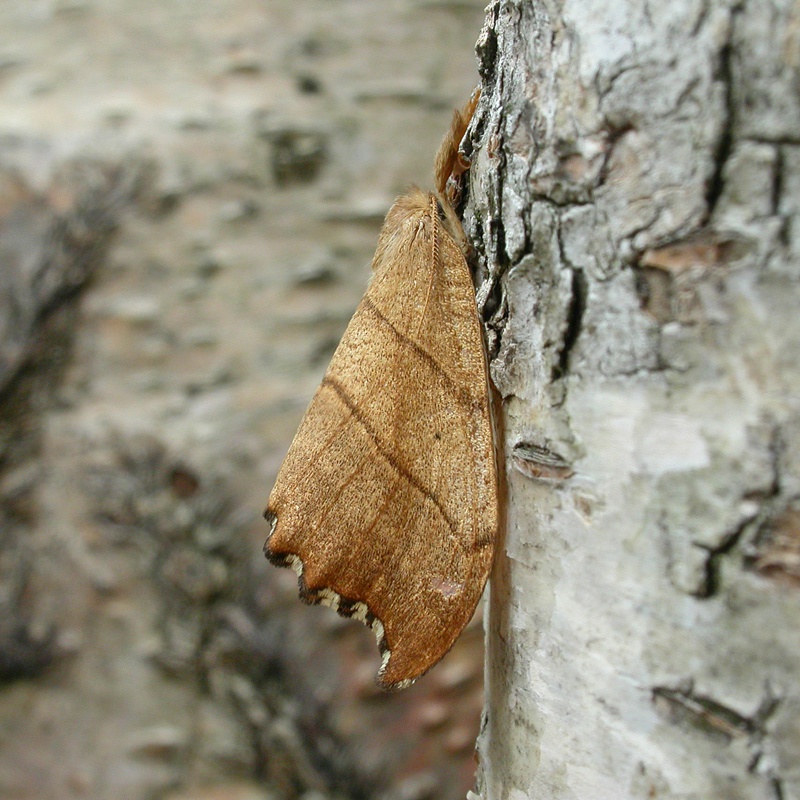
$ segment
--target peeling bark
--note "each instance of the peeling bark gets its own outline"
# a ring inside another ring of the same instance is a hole
[[[468,143],[473,164],[464,225],[477,250],[479,291],[492,353],[492,377],[504,401],[509,501],[509,527],[492,575],[488,636],[486,722],[479,741],[481,761],[478,790],[483,799],[622,797],[800,798],[800,594],[798,590],[798,504],[800,496],[800,328],[797,317],[800,264],[800,98],[795,89],[800,49],[798,10],[788,2],[763,3],[684,0],[667,4],[570,0],[529,3],[499,0],[490,4],[478,48],[483,94]]]

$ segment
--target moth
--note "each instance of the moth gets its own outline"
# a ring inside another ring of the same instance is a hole
[[[466,167],[458,148],[478,101],[477,92],[461,112],[456,112],[435,160],[435,192],[413,188],[396,200],[385,218],[373,260],[371,280],[299,427],[273,487],[264,516],[271,526],[264,554],[275,565],[292,567],[298,575],[300,598],[308,603],[326,605],[373,628],[383,658],[376,682],[388,690],[408,686],[445,656],[473,614],[490,571],[499,521],[498,482],[486,352],[466,255],[467,243],[453,203]]]

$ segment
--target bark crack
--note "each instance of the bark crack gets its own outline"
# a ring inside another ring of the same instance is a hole
[[[695,692],[692,680],[684,684],[672,687],[668,686],[655,686],[652,690],[652,699],[655,706],[669,715],[672,721],[689,725],[711,735],[721,735],[728,740],[744,737],[761,739],[766,735],[764,725],[766,721],[778,707],[781,701],[768,691],[755,713],[751,717],[741,713],[710,696]],[[748,771],[753,772],[760,753],[748,767]]]
[[[572,351],[581,333],[583,318],[587,304],[588,284],[582,269],[578,268],[571,268],[571,296],[566,315],[566,328],[562,340],[562,345],[556,362],[553,366],[550,379],[554,381],[567,374],[569,366],[569,359]]]
[[[745,531],[763,529],[775,515],[775,501],[780,495],[780,429],[776,427],[772,432],[769,448],[772,478],[769,486],[765,489],[746,493],[742,499],[757,502],[759,506],[756,512],[746,517],[732,530],[728,532],[716,547],[695,543],[697,547],[708,553],[704,567],[704,577],[694,595],[700,599],[707,599],[719,593],[721,586],[721,566],[723,558],[739,544]]]
[[[722,558],[733,550],[740,539],[743,531],[752,521],[749,519],[739,527],[726,535],[721,543],[715,547],[699,544],[695,544],[698,548],[707,552],[703,578],[694,595],[700,599],[707,599],[719,593],[721,582],[720,574]]]
[[[733,149],[734,137],[733,133],[736,120],[735,97],[734,99],[732,62],[733,54],[733,40],[737,13],[742,10],[741,4],[731,10],[731,24],[727,39],[719,52],[714,79],[724,85],[724,104],[722,116],[722,128],[713,153],[714,167],[706,188],[706,218],[711,218],[724,190],[724,169]]]

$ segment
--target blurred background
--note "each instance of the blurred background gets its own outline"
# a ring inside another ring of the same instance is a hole
[[[433,156],[454,107],[463,103],[477,82],[473,47],[484,17],[481,0],[0,0],[0,796],[6,800],[89,798],[123,800],[322,800],[326,798],[461,799],[471,785],[482,697],[482,629],[475,619],[450,656],[409,691],[388,695],[373,685],[380,658],[371,631],[297,600],[294,574],[269,566],[260,552],[267,530],[260,515],[289,441],[366,283],[380,222],[394,197],[410,183],[430,185]]]

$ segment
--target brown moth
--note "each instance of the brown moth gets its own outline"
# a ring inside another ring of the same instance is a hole
[[[373,276],[300,426],[280,470],[264,515],[272,526],[264,553],[273,564],[293,567],[299,576],[300,596],[306,602],[330,606],[344,616],[356,618],[374,629],[383,658],[377,681],[384,688],[405,688],[443,658],[468,622],[480,598],[491,566],[499,518],[498,485],[486,357],[472,281],[465,257],[465,235],[451,202],[466,166],[457,151],[478,99],[476,93],[462,112],[457,112],[436,158],[436,193],[427,193],[415,188],[397,199],[385,218],[372,264]]]

